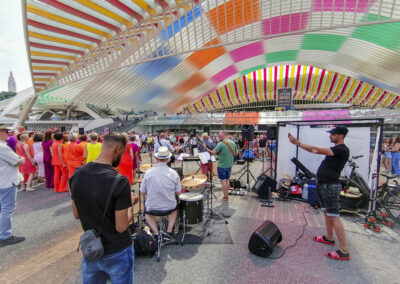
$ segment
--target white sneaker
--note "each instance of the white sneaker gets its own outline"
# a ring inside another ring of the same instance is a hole
[[[37,189],[35,188],[26,188],[27,193],[29,191],[34,191]]]

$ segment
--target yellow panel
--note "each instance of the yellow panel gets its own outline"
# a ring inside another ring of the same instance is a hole
[[[258,81],[259,85],[258,90],[259,88],[258,96],[259,94],[260,101],[264,101],[264,96],[262,80],[262,69],[259,69],[258,72],[258,79],[259,77]]]
[[[269,100],[273,100],[272,82],[272,67],[269,67],[269,85],[268,96]]]
[[[388,105],[391,100],[393,99],[394,95],[395,94],[391,93],[390,94],[382,104],[383,104],[383,107]]]
[[[319,96],[317,100],[319,101],[323,100],[322,99],[325,95],[328,87],[330,83],[330,77],[331,77],[333,72],[332,71],[328,71],[328,75],[327,75],[325,84],[322,92]]]
[[[27,11],[34,14],[44,17],[48,19],[52,20],[71,26],[84,30],[88,31],[92,33],[106,37],[109,39],[111,38],[111,35],[107,33],[97,29],[68,19],[48,12],[30,5],[27,5]]]
[[[41,66],[32,66],[32,69],[35,70],[50,70],[59,71],[63,71],[63,68],[59,67],[42,66]]]
[[[283,72],[284,66],[278,66],[279,70],[280,70],[279,83],[279,88],[282,88],[283,86]]]
[[[314,93],[315,89],[317,86],[317,81],[319,74],[320,68],[316,68],[315,70],[313,84],[312,83],[311,94],[310,94],[312,98],[312,96]]]
[[[328,101],[331,102],[334,100],[338,93],[342,85],[342,83],[345,77],[346,76],[342,74],[340,77],[339,81],[334,91],[332,96],[330,97]]]
[[[231,93],[233,97],[233,99],[235,103],[235,105],[239,105],[239,103],[236,97],[236,92],[234,92],[233,85],[233,83],[231,82],[227,85],[229,85],[229,88]]]
[[[49,82],[53,79],[51,78],[34,78],[34,81],[44,81]]]
[[[304,93],[304,85],[306,80],[307,70],[310,68],[307,66],[303,66],[303,72],[302,77],[301,81],[302,80],[300,89],[297,93],[296,98],[299,99],[301,98],[303,93]]]
[[[154,15],[155,14],[155,10],[149,5],[144,1],[142,0],[132,0],[132,2],[133,2],[143,9],[143,10],[147,12],[151,15]]]
[[[349,89],[349,90],[342,100],[340,102],[342,103],[347,101],[349,97],[353,94],[353,90],[356,84],[356,83],[360,82],[356,79],[353,79],[353,81]]]
[[[66,59],[71,60],[76,60],[76,57],[63,55],[59,54],[46,53],[44,52],[31,51],[30,54],[33,56],[39,56],[50,57]]]
[[[367,105],[368,106],[370,107],[371,106],[375,103],[376,103],[377,98],[383,93],[383,90],[381,89],[376,88],[376,91],[372,98],[371,97]]]
[[[251,77],[251,73],[249,73],[247,77],[248,77],[248,84],[250,96],[251,102],[255,102],[255,99],[253,95],[253,89]]]
[[[29,31],[28,33],[29,37],[33,37],[45,40],[57,42],[65,44],[72,45],[89,49],[90,50],[94,49],[93,48],[92,46],[78,42],[64,39],[59,38],[51,36],[49,36]]]
[[[240,91],[241,99],[242,97],[242,102],[247,102],[247,99],[245,98],[243,90],[242,85],[241,77],[238,78],[238,83]]]
[[[353,104],[357,105],[364,97],[366,92],[370,89],[371,85],[370,85],[366,83],[362,92],[354,102]]]

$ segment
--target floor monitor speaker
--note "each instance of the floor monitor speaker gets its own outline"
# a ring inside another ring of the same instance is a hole
[[[277,226],[272,222],[267,219],[264,223],[255,230],[249,240],[248,247],[250,252],[258,256],[265,257],[269,256],[272,252],[277,243],[280,243],[282,239],[281,233]]]
[[[271,178],[263,174],[261,174],[257,179],[252,189],[252,191],[259,195],[261,198],[265,198],[268,199],[269,197],[270,192],[275,191],[276,191],[277,182]]]

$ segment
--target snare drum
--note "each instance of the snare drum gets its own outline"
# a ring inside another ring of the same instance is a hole
[[[185,222],[188,224],[197,224],[203,221],[203,195],[198,193],[188,192],[180,195],[179,196],[179,215],[182,219],[183,221],[183,216],[185,216]]]

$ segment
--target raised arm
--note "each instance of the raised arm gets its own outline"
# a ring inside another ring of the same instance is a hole
[[[331,148],[323,148],[311,145],[305,144],[299,141],[293,135],[289,134],[289,141],[293,144],[298,146],[298,147],[303,149],[307,151],[315,154],[319,154],[329,156],[334,156],[334,154]]]

